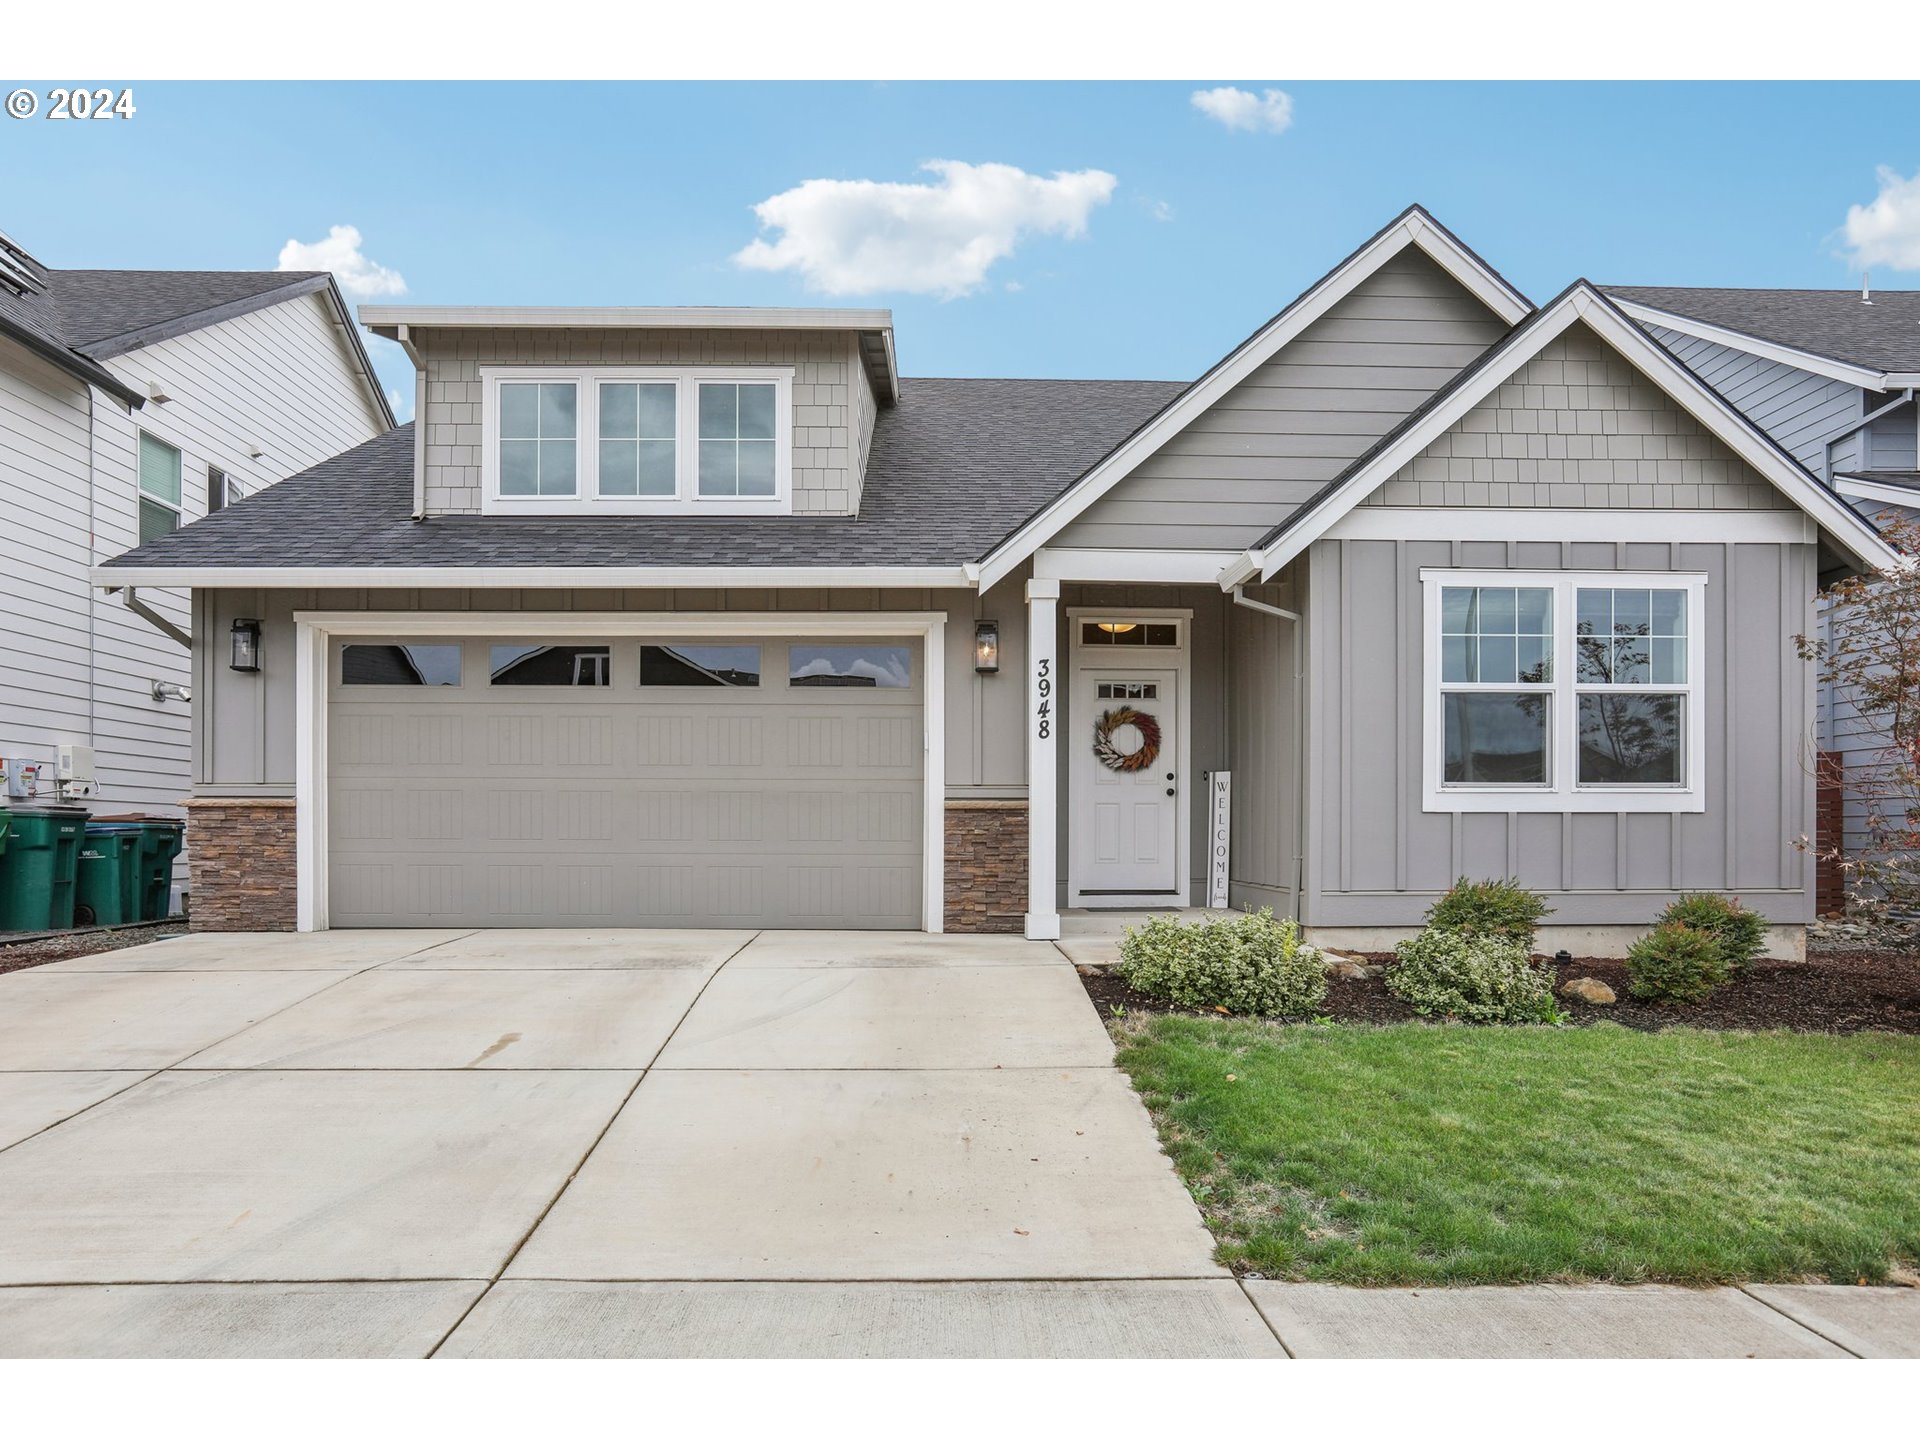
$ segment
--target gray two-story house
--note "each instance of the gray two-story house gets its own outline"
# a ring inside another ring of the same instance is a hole
[[[1192,383],[902,378],[892,317],[884,310],[368,307],[361,318],[414,356],[419,420],[95,569],[96,584],[190,587],[195,611],[195,830],[222,864],[194,876],[201,923],[232,928],[463,925],[1002,929],[1050,939],[1066,909],[1272,904],[1326,941],[1369,948],[1406,932],[1457,875],[1513,875],[1550,896],[1549,948],[1617,949],[1681,890],[1737,892],[1793,942],[1812,912],[1811,773],[1800,764],[1816,693],[1790,637],[1809,626],[1819,580],[1891,559],[1874,527],[1601,291],[1580,280],[1539,306],[1418,206],[1397,217]]]

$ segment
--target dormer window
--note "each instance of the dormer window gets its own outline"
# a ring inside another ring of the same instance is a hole
[[[791,512],[791,368],[726,367],[527,367],[483,367],[483,511],[490,514],[675,513],[785,514]]]

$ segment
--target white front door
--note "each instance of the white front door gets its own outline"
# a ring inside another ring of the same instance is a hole
[[[1157,897],[1165,904],[1184,904],[1178,871],[1179,794],[1185,778],[1179,774],[1179,671],[1102,667],[1092,655],[1080,653],[1071,697],[1073,721],[1067,735],[1070,751],[1070,872],[1075,902],[1095,906]]]

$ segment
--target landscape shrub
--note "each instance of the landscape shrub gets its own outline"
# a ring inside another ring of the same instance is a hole
[[[1657,923],[1673,923],[1710,934],[1716,939],[1731,978],[1745,976],[1766,945],[1768,923],[1763,917],[1742,907],[1738,900],[1714,893],[1694,893],[1681,895],[1663,911]]]
[[[1433,927],[1396,947],[1397,963],[1386,978],[1389,990],[1425,1016],[1456,1018],[1477,1023],[1551,1023],[1558,1018],[1549,971],[1533,967],[1522,944],[1495,936]]]
[[[1538,922],[1552,911],[1543,896],[1509,879],[1469,880],[1463,876],[1425,913],[1428,929],[1499,938],[1518,945],[1525,951],[1531,951]]]
[[[1627,965],[1632,995],[1662,1005],[1694,1004],[1704,1000],[1729,977],[1729,968],[1719,940],[1711,932],[1677,923],[1663,923],[1629,947]]]
[[[1202,1009],[1222,1008],[1239,1016],[1305,1017],[1316,1013],[1328,989],[1322,952],[1301,941],[1297,924],[1291,919],[1276,920],[1269,908],[1258,912],[1182,925],[1172,916],[1156,916],[1144,928],[1129,927],[1121,948],[1120,976],[1132,989],[1183,1007]]]

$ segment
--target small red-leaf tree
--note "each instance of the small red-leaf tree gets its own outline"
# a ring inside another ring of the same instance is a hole
[[[1802,659],[1813,661],[1827,693],[1828,722],[1834,735],[1846,728],[1866,744],[1833,777],[1842,788],[1846,811],[1856,817],[1856,843],[1848,848],[1845,823],[1839,835],[1799,842],[1842,869],[1849,905],[1875,914],[1920,912],[1920,566],[1900,565],[1837,581],[1822,592],[1822,634],[1794,637]],[[1878,517],[1882,536],[1904,557],[1920,556],[1920,520],[1892,512]]]

